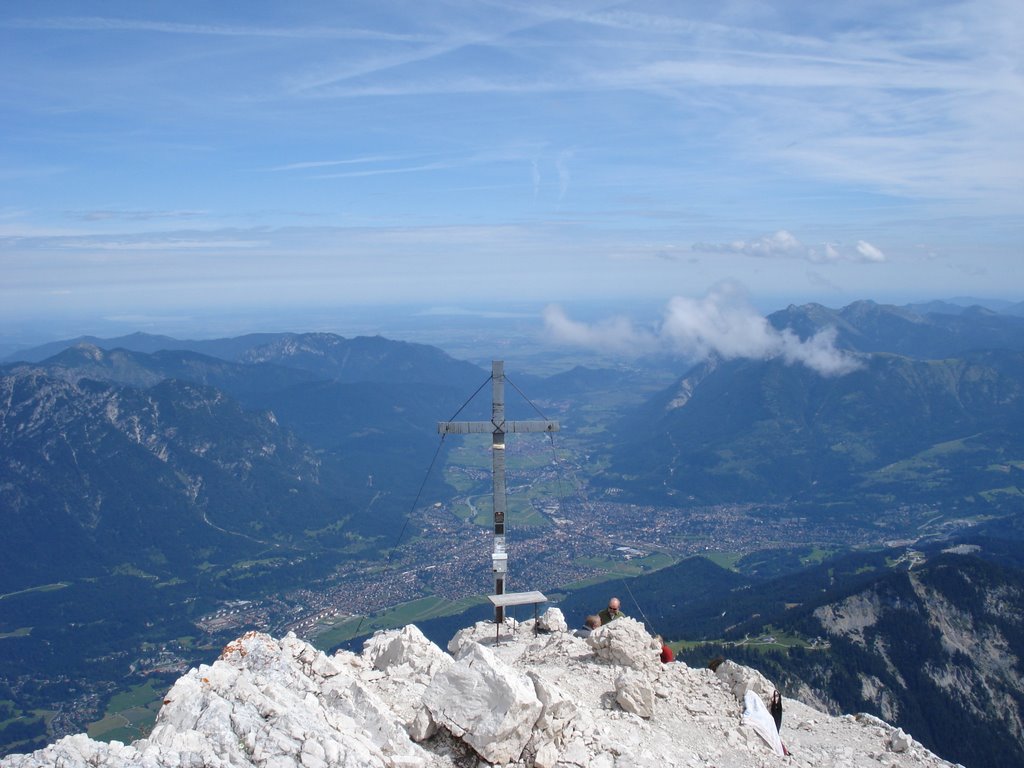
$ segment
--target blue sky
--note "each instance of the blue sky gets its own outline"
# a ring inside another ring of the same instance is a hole
[[[44,316],[150,318],[410,302],[444,305],[640,300],[663,306],[675,297],[706,297],[738,284],[759,307],[814,300],[836,307],[860,298],[900,301],[964,295],[1024,299],[1024,5],[1019,2],[543,2],[38,2],[3,3],[0,21],[0,323]]]

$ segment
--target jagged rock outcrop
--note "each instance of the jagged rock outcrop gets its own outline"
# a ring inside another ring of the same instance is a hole
[[[461,738],[488,762],[502,764],[518,760],[530,738],[543,707],[535,692],[532,682],[502,661],[488,648],[477,642],[465,646],[456,663],[434,677],[424,696],[424,703],[435,719],[455,736]]]
[[[646,630],[643,624],[629,617],[623,617],[596,629],[585,639],[598,658],[613,664],[641,669],[655,667],[660,663],[661,646]]]
[[[532,622],[481,623],[461,631],[452,641],[450,657],[413,627],[378,633],[365,644],[362,655],[341,651],[329,657],[291,635],[279,640],[252,632],[228,645],[217,662],[188,672],[168,693],[151,736],[132,745],[96,743],[81,735],[68,737],[31,755],[12,755],[0,760],[0,768],[61,766],[65,768],[207,766],[239,766],[324,768],[331,766],[442,767],[500,765],[545,768],[705,767],[730,768],[784,764],[805,768],[827,766],[950,767],[902,732],[871,716],[832,717],[787,699],[783,739],[792,756],[779,758],[751,725],[744,723],[739,696],[770,693],[774,686],[753,670],[729,664],[713,671],[657,662],[657,647],[633,620],[617,620],[584,641],[565,631],[543,631]]]
[[[630,671],[625,671],[615,679],[615,701],[625,711],[646,719],[654,717],[655,697],[653,689],[647,680]]]
[[[742,702],[747,692],[752,691],[760,696],[767,706],[776,687],[757,670],[727,660],[718,665],[715,671],[717,677],[726,684],[738,701]]]
[[[542,632],[567,632],[569,628],[561,609],[551,607],[537,619],[537,629]]]
[[[437,727],[429,709],[424,705],[424,694],[431,682],[438,673],[448,669],[453,663],[453,659],[425,637],[415,625],[409,625],[396,632],[377,633],[364,644],[363,657],[374,669],[383,673],[372,680],[381,696],[392,703],[392,708],[413,741],[422,741],[436,734]]]

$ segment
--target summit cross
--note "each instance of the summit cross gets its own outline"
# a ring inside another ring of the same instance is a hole
[[[458,421],[438,422],[437,429],[442,436],[450,434],[492,433],[493,511],[494,535],[492,558],[492,570],[495,581],[495,595],[504,595],[507,570],[507,555],[505,537],[506,494],[505,471],[505,433],[550,433],[560,430],[559,422],[550,420],[522,421],[506,421],[504,402],[504,377],[503,361],[492,361],[492,421]],[[495,604],[495,622],[500,624],[504,619],[504,606]]]

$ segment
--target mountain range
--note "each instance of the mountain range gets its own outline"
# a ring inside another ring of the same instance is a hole
[[[1024,542],[970,536],[964,540],[927,545],[918,550],[845,555],[799,573],[745,584],[741,599],[695,604],[689,617],[670,611],[662,619],[678,632],[725,639],[689,650],[684,657],[695,663],[720,654],[757,667],[779,682],[785,692],[830,712],[867,711],[900,726],[941,755],[971,768],[1020,764],[1024,755]],[[791,638],[789,651],[769,650],[779,637]],[[723,605],[729,605],[726,617],[716,616]]]
[[[0,422],[0,498],[6,511],[2,555],[6,563],[0,587],[5,592],[68,578],[97,575],[125,562],[160,579],[178,577],[206,562],[231,561],[289,544],[302,530],[322,528],[353,513],[322,488],[319,459],[280,426],[271,414],[246,411],[215,389],[171,379],[141,390],[82,378],[76,382],[51,377],[40,371],[23,370],[0,378],[0,399],[6,404]]]
[[[3,590],[51,581],[82,568],[110,568],[110,558],[124,558],[148,573],[182,575],[186,564],[233,559],[282,546],[340,545],[335,532],[343,521],[354,535],[379,534],[390,518],[385,503],[369,518],[355,513],[368,499],[367,476],[377,471],[386,488],[405,490],[422,460],[409,464],[409,450],[433,438],[432,423],[403,418],[402,411],[450,413],[460,390],[435,383],[446,376],[464,389],[470,375],[476,384],[487,379],[479,368],[447,358],[439,350],[380,339],[347,340],[327,335],[284,335],[240,353],[249,362],[231,362],[189,351],[167,350],[143,353],[78,344],[39,364],[13,364],[0,369],[0,496],[7,511],[3,556],[18,567],[5,570]]]
[[[264,334],[191,343],[140,335],[47,347],[0,367],[0,512],[5,530],[0,552],[10,566],[0,576],[0,716],[6,701],[18,706],[0,725],[4,743],[31,744],[18,724],[88,680],[105,680],[108,693],[125,674],[129,648],[180,637],[190,660],[205,651],[193,642],[195,619],[228,600],[252,600],[337,575],[352,558],[377,559],[405,525],[430,455],[439,449],[434,422],[447,418],[488,419],[488,403],[464,401],[487,383],[488,373],[431,347],[377,338],[346,339],[329,334]],[[774,314],[768,321],[805,339],[832,327],[836,345],[859,364],[843,376],[826,376],[784,360],[711,360],[679,373],[671,387],[652,392],[661,374],[639,362],[611,370],[575,368],[548,378],[515,376],[530,394],[557,404],[591,497],[686,508],[731,503],[763,508],[762,514],[858,526],[875,539],[943,533],[935,520],[997,538],[1023,536],[1020,481],[1024,465],[1024,318],[978,309],[938,313],[859,302],[838,311],[810,304]],[[751,552],[730,572],[691,558],[636,583],[645,611],[666,636],[714,639],[763,628],[754,614],[787,619],[840,603],[858,590],[911,597],[907,586],[871,586],[892,575],[893,551],[861,553],[817,567],[813,552]],[[815,675],[792,685],[825,705],[882,710],[884,697],[842,698],[851,675]],[[905,690],[879,669],[871,674],[893,692],[893,716],[911,716],[913,696],[946,678],[902,676]],[[990,702],[947,710],[980,729],[1011,726],[987,720]],[[604,585],[568,595],[565,609],[582,612],[606,598]],[[961,677],[1013,697],[1009,672],[997,688],[990,672],[965,665]],[[996,591],[1015,576],[982,568],[971,577]],[[455,493],[438,475],[426,479],[427,495],[443,499]],[[864,669],[878,647],[850,644]],[[943,583],[926,594],[955,604]],[[46,670],[47,683],[35,686],[26,670]],[[935,669],[953,669],[946,658],[935,655]],[[939,616],[920,602],[916,616]],[[58,721],[64,733],[82,723]],[[841,633],[828,641],[846,649]],[[1012,749],[996,739],[995,753]],[[791,630],[810,635],[810,623]]]
[[[815,514],[868,515],[906,503],[935,503],[967,515],[1000,514],[1018,509],[1020,476],[1024,461],[1024,319],[979,310],[958,315],[913,315],[906,310],[861,302],[837,312],[817,305],[793,307],[768,317],[772,324],[808,338],[828,327],[836,329],[836,347],[856,356],[858,368],[844,375],[824,376],[809,368],[779,360],[712,360],[697,366],[613,428],[609,470],[602,482],[625,489],[633,498],[686,498],[711,503],[726,501],[787,501]]]
[[[2,744],[30,744],[45,730],[39,711],[60,710],[49,727],[65,731],[83,725],[74,715],[66,723],[61,701],[86,692],[86,703],[129,673],[128,663],[174,638],[184,638],[176,653],[190,659],[203,651],[193,645],[196,619],[228,600],[251,602],[320,581],[354,558],[369,559],[402,528],[428,457],[436,447],[435,421],[450,415],[466,395],[488,379],[483,371],[432,348],[375,338],[350,340],[322,334],[283,334],[225,341],[206,347],[233,356],[233,361],[179,348],[140,352],[78,343],[39,363],[13,363],[0,367],[0,551],[6,566],[0,573],[0,700],[16,704],[0,721]],[[135,337],[134,342],[166,344],[166,340]]]
[[[962,308],[956,313],[922,311],[911,306],[897,307],[864,300],[853,303],[839,310],[831,309],[818,304],[794,305],[769,315],[768,320],[778,330],[789,328],[804,340],[826,328],[836,329],[836,347],[863,353],[887,352],[917,359],[939,359],[959,356],[965,352],[982,349],[1024,349],[1024,316],[993,311],[979,306]]]

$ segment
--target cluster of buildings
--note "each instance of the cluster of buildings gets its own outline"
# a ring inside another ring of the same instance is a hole
[[[791,514],[784,506],[733,504],[675,506],[627,503],[623,492],[613,488],[593,496],[585,485],[573,487],[570,496],[557,499],[542,489],[566,488],[556,476],[582,473],[582,469],[548,463],[537,466],[536,456],[529,456],[534,468],[527,472],[508,471],[509,517],[505,536],[509,558],[508,591],[555,589],[608,571],[621,561],[640,561],[654,552],[676,559],[715,552],[740,553],[766,549],[820,544],[853,546],[878,543],[864,526]],[[460,479],[459,487],[473,486],[458,497],[424,506],[413,520],[419,534],[392,553],[388,563],[347,562],[329,578],[276,599],[227,605],[196,623],[208,634],[255,627],[272,631],[293,631],[307,638],[325,626],[355,615],[369,615],[428,595],[453,600],[489,594],[494,584],[491,569],[492,530],[489,519],[466,518],[467,507],[479,518],[490,513],[490,504],[481,504],[490,486],[490,472],[478,466],[462,465],[448,467]],[[521,447],[525,455],[547,449],[540,443]]]
[[[739,505],[681,508],[621,503],[614,496],[594,501],[577,498],[560,503],[549,501],[537,502],[546,524],[519,527],[508,525],[509,590],[539,589],[549,590],[604,573],[618,562],[639,561],[655,552],[677,558],[714,551],[739,552],[828,541],[834,545],[844,533],[834,525],[815,524],[803,518],[764,514],[764,508]],[[226,606],[198,622],[208,632],[256,627],[288,631],[307,637],[324,626],[354,615],[369,615],[389,607],[431,595],[451,600],[489,594],[493,583],[490,569],[491,529],[461,518],[451,511],[451,505],[433,504],[422,510],[417,539],[398,548],[386,570],[380,563],[348,563],[325,582],[288,593],[283,598]],[[846,543],[860,543],[864,530],[850,527]]]

